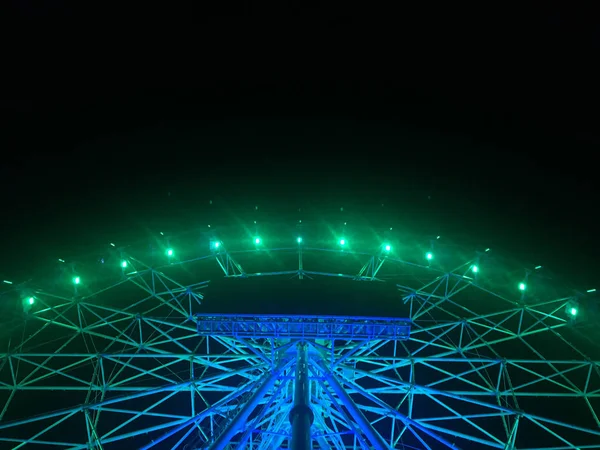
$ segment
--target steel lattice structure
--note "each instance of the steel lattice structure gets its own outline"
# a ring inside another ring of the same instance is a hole
[[[2,344],[8,351],[0,354],[0,448],[141,449],[264,449],[307,448],[300,436],[308,426],[313,447],[327,449],[413,448],[577,449],[600,448],[600,365],[580,326],[586,318],[572,318],[564,311],[583,299],[545,287],[552,282],[535,278],[537,273],[507,267],[484,252],[468,257],[452,248],[436,247],[436,262],[424,262],[422,247],[411,252],[395,243],[391,253],[382,248],[309,246],[291,239],[292,245],[237,249],[223,244],[199,255],[192,244],[177,252],[178,258],[149,263],[130,249],[116,254],[127,266],[95,277],[76,267],[82,283],[72,286],[62,278],[59,286],[20,289],[17,295],[35,297],[35,302]],[[242,279],[263,278],[312,279],[334,277],[352,283],[391,283],[397,289],[398,313],[395,317],[317,316],[285,316],[258,314],[207,314],[203,309],[206,289],[217,276]],[[527,291],[515,288],[515,279],[528,282]],[[103,258],[100,271],[115,261]]]

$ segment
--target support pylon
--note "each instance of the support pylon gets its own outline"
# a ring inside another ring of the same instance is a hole
[[[294,405],[290,413],[290,420],[292,427],[291,450],[312,450],[311,427],[314,420],[314,415],[310,406],[310,387],[308,375],[307,343],[303,342],[297,343],[296,375],[294,397]]]

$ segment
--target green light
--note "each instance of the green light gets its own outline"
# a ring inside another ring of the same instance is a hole
[[[473,265],[471,269],[473,273],[478,273],[479,271],[479,269],[477,265]]]
[[[6,284],[10,284],[8,285],[13,284],[12,282],[7,280],[3,280],[3,282]]]
[[[586,291],[588,292],[586,293],[591,293],[596,292],[596,289],[590,289]]]
[[[384,247],[384,248],[386,252],[390,252],[391,250],[391,245],[387,244]]]
[[[80,280],[81,281],[79,276],[77,276],[73,278],[73,283],[76,285],[80,284]]]
[[[304,241],[303,240],[302,237],[298,237],[297,239],[297,243],[300,244]]]
[[[258,237],[257,236],[254,240],[254,241],[256,245],[260,245],[261,243],[261,239]]]
[[[427,252],[426,255],[426,259],[430,261],[433,259],[433,253],[431,252]]]
[[[578,312],[577,308],[573,307],[569,309],[569,311],[572,316],[576,316],[578,313]]]
[[[214,243],[214,247],[217,248],[221,247],[220,246],[220,241],[219,243],[218,241]]]
[[[34,297],[29,297],[28,300],[29,305],[33,305],[35,301]]]
[[[340,239],[339,244],[342,246],[346,245],[346,240],[344,239]]]
[[[170,248],[166,251],[167,256],[172,257],[174,254],[174,250]]]
[[[519,290],[524,291],[526,290],[526,284],[522,282],[520,283],[519,284]]]
[[[122,268],[126,268],[128,266],[128,262],[126,260],[122,260],[121,262],[121,266]]]

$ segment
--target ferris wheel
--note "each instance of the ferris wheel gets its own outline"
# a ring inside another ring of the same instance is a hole
[[[600,449],[600,357],[595,341],[595,289],[571,290],[549,277],[541,266],[524,267],[500,257],[488,248],[469,250],[434,236],[424,240],[390,230],[295,226],[253,229],[237,226],[167,237],[161,234],[149,243],[122,246],[115,243],[84,261],[58,260],[50,278],[23,284],[5,279],[4,301],[19,305],[2,330],[0,361],[0,448],[113,449],[432,449]]]

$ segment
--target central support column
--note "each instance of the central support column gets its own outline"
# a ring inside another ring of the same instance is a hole
[[[312,450],[311,435],[311,426],[314,420],[314,416],[309,404],[310,386],[308,376],[308,367],[307,344],[301,341],[297,346],[296,371],[294,398],[294,405],[290,413],[290,420],[292,427],[291,450]]]

